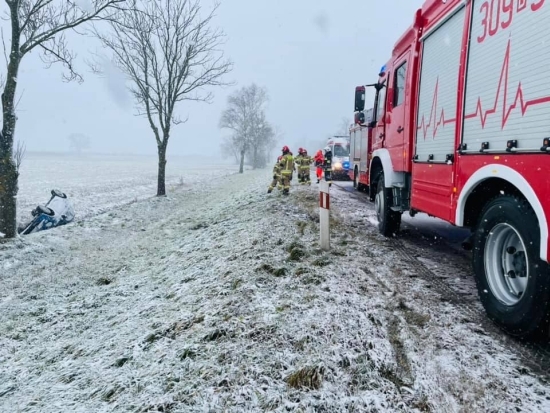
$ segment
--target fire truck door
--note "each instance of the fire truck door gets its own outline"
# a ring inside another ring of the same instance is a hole
[[[404,171],[406,166],[406,157],[411,155],[406,153],[407,148],[405,144],[408,131],[408,123],[405,115],[409,103],[405,101],[408,74],[407,65],[410,52],[408,52],[393,63],[394,68],[391,78],[390,88],[388,92],[392,95],[388,97],[389,113],[389,117],[386,121],[386,144],[390,154],[393,164],[394,170],[399,171]]]

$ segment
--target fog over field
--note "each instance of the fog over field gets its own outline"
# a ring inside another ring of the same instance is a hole
[[[182,155],[219,155],[221,139],[228,133],[217,128],[220,114],[225,107],[228,94],[237,88],[254,82],[266,88],[270,96],[267,117],[282,133],[281,143],[292,147],[307,146],[312,152],[320,139],[337,132],[343,116],[351,120],[354,86],[374,82],[381,66],[390,58],[392,45],[413,20],[414,11],[421,6],[422,1],[387,0],[381,8],[367,1],[347,0],[336,2],[325,0],[311,0],[268,2],[248,0],[232,1],[222,1],[214,22],[228,35],[223,54],[234,62],[234,69],[226,78],[235,85],[215,90],[213,104],[184,102],[177,109],[178,115],[189,121],[173,128],[167,154]],[[70,45],[77,55],[76,67],[84,76],[84,83],[64,83],[61,78],[62,68],[59,64],[46,69],[36,52],[23,59],[18,82],[17,130],[16,139],[24,141],[29,151],[70,151],[68,137],[72,134],[82,134],[90,138],[90,152],[156,154],[156,144],[146,119],[135,115],[133,99],[126,90],[124,76],[109,61],[104,61],[105,76],[99,77],[90,72],[85,62],[90,59],[92,53],[104,53],[96,40],[71,33],[67,34]],[[213,5],[213,0],[205,0],[200,2],[206,11]],[[0,21],[5,35],[9,34],[9,21]]]

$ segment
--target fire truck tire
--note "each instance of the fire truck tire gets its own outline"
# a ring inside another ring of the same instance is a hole
[[[393,236],[399,229],[401,222],[401,213],[391,210],[391,206],[393,203],[393,196],[391,188],[386,188],[384,184],[384,175],[382,171],[378,176],[377,183],[377,190],[375,198],[375,208],[377,215],[379,232],[383,235],[387,237]]]
[[[548,332],[550,313],[550,276],[549,265],[539,258],[540,239],[538,222],[535,213],[527,202],[513,196],[502,196],[492,200],[485,206],[474,234],[473,255],[473,268],[480,299],[489,317],[509,334],[522,338],[535,339],[545,336]]]

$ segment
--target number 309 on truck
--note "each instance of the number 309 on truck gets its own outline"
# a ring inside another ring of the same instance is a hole
[[[549,223],[550,203],[550,23],[550,0],[427,0],[414,16],[413,25],[396,41],[390,60],[383,66],[376,83],[357,87],[355,97],[355,124],[351,131],[351,159],[354,164],[354,185],[367,190],[375,205],[380,233],[389,236],[398,231],[402,212],[422,212],[472,230],[466,244],[472,251],[472,264],[480,298],[489,317],[510,334],[524,338],[547,337],[550,323],[550,265]],[[368,87],[374,88],[375,95],[373,109],[365,112],[365,92]]]

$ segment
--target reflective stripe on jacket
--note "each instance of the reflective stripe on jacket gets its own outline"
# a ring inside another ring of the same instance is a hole
[[[294,159],[292,155],[288,154],[284,155],[279,164],[281,168],[281,173],[285,175],[290,175],[293,173],[294,169]]]

